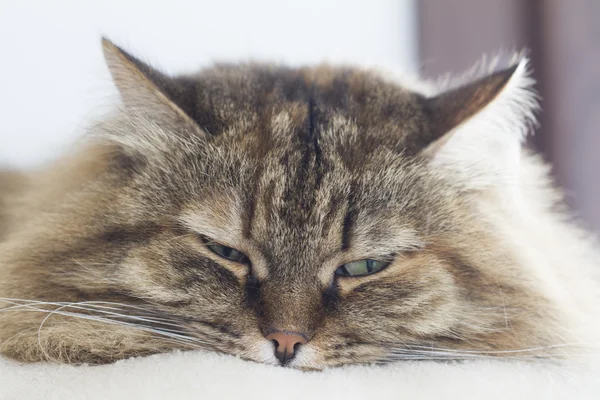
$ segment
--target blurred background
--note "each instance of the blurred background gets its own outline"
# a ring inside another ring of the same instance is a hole
[[[501,50],[529,49],[544,111],[540,115],[541,125],[531,143],[554,164],[553,174],[567,191],[569,203],[588,227],[600,232],[600,112],[600,0],[310,0],[294,1],[272,0],[162,0],[52,0],[0,0],[0,164],[18,167],[33,167],[51,159],[80,136],[88,120],[106,111],[115,92],[102,59],[99,37],[105,35],[147,61],[169,73],[187,72],[216,60],[271,60],[295,65],[325,61],[392,68],[410,75],[436,76],[465,70],[485,54],[493,54]]]

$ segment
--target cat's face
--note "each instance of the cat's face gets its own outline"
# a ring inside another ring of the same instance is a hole
[[[481,319],[478,313],[494,314],[479,287],[474,262],[461,248],[471,232],[462,230],[461,213],[466,213],[442,181],[384,149],[369,153],[370,160],[355,169],[345,165],[340,154],[322,142],[319,156],[300,143],[276,149],[256,160],[243,147],[236,151],[233,143],[204,144],[206,150],[174,160],[168,171],[161,172],[148,165],[142,168],[148,176],[135,175],[136,186],[120,210],[124,215],[133,214],[127,203],[141,209],[139,220],[127,222],[127,226],[161,226],[142,242],[117,244],[129,249],[116,272],[118,280],[133,296],[168,305],[169,312],[186,318],[190,332],[209,342],[211,348],[264,362],[276,363],[273,343],[265,337],[276,330],[299,333],[308,341],[299,347],[291,365],[317,367],[353,362],[370,362],[385,358],[393,348],[411,344],[459,340],[469,325]],[[360,276],[340,275],[339,266],[368,259],[390,264],[380,271]],[[486,321],[489,330],[504,324],[501,312],[498,321]],[[237,250],[233,254],[214,244]],[[154,209],[153,201],[163,206]],[[469,275],[469,285],[462,282]]]
[[[180,329],[202,340],[205,347],[259,361],[309,368],[389,360],[397,356],[420,358],[419,347],[490,349],[515,340],[506,323],[506,308],[528,301],[526,294],[506,301],[505,294],[520,295],[522,289],[496,276],[496,272],[515,262],[501,248],[461,188],[438,173],[421,152],[443,124],[457,124],[465,114],[439,124],[428,119],[428,105],[423,98],[368,73],[332,68],[289,70],[257,66],[224,67],[172,83],[155,78],[158,85],[202,130],[183,128],[183,120],[164,118],[153,125],[147,116],[122,121],[117,140],[126,144],[128,136],[137,138],[119,158],[121,187],[113,203],[111,229],[129,234],[107,234],[119,255],[113,277],[122,290],[184,320]],[[495,90],[484,85],[474,90],[475,102],[486,103]],[[167,85],[180,85],[178,92]],[[465,105],[460,112],[471,113]]]
[[[104,43],[108,62],[127,109],[122,115],[96,126],[104,172],[80,194],[84,200],[72,204],[71,224],[68,238],[53,246],[62,274],[51,277],[86,300],[124,298],[160,313],[171,324],[165,328],[157,319],[151,324],[181,336],[159,349],[196,347],[228,353],[256,361],[310,369],[352,363],[388,362],[399,359],[452,358],[454,350],[489,351],[532,346],[543,339],[538,329],[543,299],[522,284],[523,272],[475,198],[488,195],[469,189],[469,184],[441,163],[448,132],[491,102],[512,77],[515,67],[429,100],[367,72],[335,68],[289,69],[264,66],[219,66],[192,77],[171,79],[153,70],[109,43]]]
[[[495,303],[500,293],[487,270],[497,261],[485,229],[471,222],[470,208],[453,191],[451,187],[417,161],[408,161],[384,148],[365,152],[366,160],[350,166],[344,162],[344,149],[334,147],[322,136],[318,156],[309,145],[298,141],[276,147],[257,159],[235,139],[200,144],[182,154],[165,155],[162,161],[170,164],[166,170],[149,164],[138,166],[117,208],[125,220],[118,225],[133,233],[111,245],[124,248],[127,255],[116,263],[115,279],[131,296],[164,305],[167,312],[185,318],[183,325],[189,334],[207,341],[210,348],[264,362],[277,363],[272,341],[267,338],[273,331],[295,332],[308,342],[299,346],[289,365],[314,368],[341,364],[382,360],[409,344],[420,345],[454,346],[468,336],[471,348],[487,347],[477,342],[505,328],[504,310]],[[377,272],[356,270],[359,276],[348,276],[338,269],[352,262],[370,259],[389,264]],[[478,252],[488,251],[484,266],[466,244],[477,239]],[[141,241],[135,230],[148,233]],[[101,257],[109,262],[106,252]]]

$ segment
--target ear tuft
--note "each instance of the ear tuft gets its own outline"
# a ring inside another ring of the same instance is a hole
[[[450,131],[455,127],[461,124],[480,111],[492,101],[505,86],[516,70],[519,65],[514,65],[504,70],[496,72],[490,75],[458,88],[447,91],[425,101],[425,112],[429,116],[431,129],[434,137],[438,137]]]
[[[521,147],[527,135],[537,124],[535,116],[539,108],[538,97],[533,88],[535,82],[530,73],[528,58],[522,58],[513,65],[497,74],[490,75],[475,82],[492,83],[491,89],[484,90],[483,95],[493,93],[493,98],[476,112],[461,123],[453,127],[436,141],[429,145],[422,154],[430,158],[430,163],[437,167],[451,170],[465,179],[471,189],[503,184],[509,181],[514,182],[518,175]],[[477,90],[467,89],[471,93],[477,93]],[[494,88],[499,88],[494,94]]]

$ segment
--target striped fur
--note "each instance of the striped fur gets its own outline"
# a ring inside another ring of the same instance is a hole
[[[0,177],[0,353],[17,360],[104,363],[132,356],[182,349],[203,349],[233,354],[255,361],[277,364],[272,345],[263,335],[273,329],[303,332],[309,339],[289,365],[300,368],[317,369],[351,363],[389,362],[401,359],[484,356],[555,357],[577,353],[587,344],[597,287],[587,279],[597,260],[589,239],[556,210],[563,200],[548,178],[547,168],[537,157],[521,149],[521,140],[536,106],[525,62],[433,98],[410,90],[372,71],[324,66],[297,69],[267,65],[217,65],[190,76],[169,78],[105,41],[107,60],[123,99],[123,108],[92,127],[85,143],[44,171]],[[338,265],[366,258],[393,260],[383,272],[360,278],[334,277]],[[206,238],[245,252],[252,266],[232,263],[207,250]]]

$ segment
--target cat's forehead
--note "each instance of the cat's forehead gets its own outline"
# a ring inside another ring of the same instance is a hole
[[[415,185],[406,185],[407,180],[414,180],[416,168],[407,168],[407,150],[411,145],[404,140],[426,127],[417,95],[368,71],[324,66],[300,69],[246,65],[224,66],[207,69],[194,77],[197,109],[193,117],[209,135],[210,150],[204,152],[211,167],[207,174],[213,183],[212,187],[231,191],[223,198],[232,199],[231,214],[236,214],[240,231],[262,237],[263,241],[272,241],[274,237],[290,239],[290,234],[305,236],[291,239],[303,240],[336,231],[360,222],[362,229],[383,232],[386,225],[393,226],[382,216],[397,204],[397,198],[406,198],[420,192]],[[402,193],[408,186],[412,193]]]
[[[424,225],[427,217],[417,210],[435,211],[437,202],[435,196],[429,196],[427,173],[411,160],[385,150],[372,153],[372,160],[364,162],[358,169],[351,168],[334,149],[317,150],[311,143],[287,151],[273,150],[260,159],[239,153],[228,172],[214,170],[209,175],[212,183],[208,190],[194,191],[183,217],[184,223],[200,231],[208,229],[212,238],[232,244],[240,243],[249,238],[264,245],[266,251],[284,254],[297,254],[300,248],[322,254],[350,247],[367,253],[377,247],[383,255],[398,250],[385,244],[411,248],[419,241],[413,233]],[[395,242],[389,238],[402,238]]]
[[[427,180],[411,153],[411,144],[406,140],[427,127],[419,96],[369,71],[324,66],[300,69],[250,65],[215,66],[189,79],[197,95],[194,111],[185,110],[209,136],[199,157],[194,157],[193,164],[202,163],[201,190],[190,191],[192,208],[186,211],[187,218],[198,221],[189,225],[221,229],[216,236],[226,238],[234,234],[253,238],[285,253],[296,254],[287,247],[295,244],[316,248],[324,243],[332,243],[337,248],[348,246],[350,233],[382,243],[381,237],[392,237],[394,228],[401,227],[400,237],[426,219],[414,211],[424,202],[433,202],[423,187]],[[412,205],[410,212],[402,212],[408,203]],[[421,209],[432,209],[436,205],[428,204]],[[219,215],[219,222],[215,223],[213,215]]]
[[[211,68],[194,77],[188,84],[194,84],[197,95],[193,117],[204,130],[223,141],[234,140],[246,146],[246,150],[263,156],[271,149],[283,151],[308,141],[315,141],[321,146],[334,148],[343,156],[346,152],[349,158],[358,158],[383,145],[403,152],[411,146],[405,140],[410,134],[425,129],[425,123],[417,95],[368,71],[325,66],[298,69],[257,65],[225,65]]]

